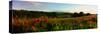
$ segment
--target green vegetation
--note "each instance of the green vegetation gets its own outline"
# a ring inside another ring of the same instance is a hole
[[[9,10],[13,12],[12,15],[13,15],[12,18],[13,19],[12,24],[12,29],[13,27],[12,31],[13,33],[20,32],[38,32],[51,31],[55,31],[66,30],[70,30],[83,29],[97,28],[97,18],[95,14],[86,13],[88,14],[86,14],[82,12],[78,13],[74,12],[76,13],[65,13],[61,12],[63,13],[55,12],[49,12],[37,11],[33,11],[19,10]]]

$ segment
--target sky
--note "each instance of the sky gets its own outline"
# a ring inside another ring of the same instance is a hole
[[[13,1],[12,5],[12,9],[21,10],[21,9],[35,11],[41,11],[52,12],[56,11],[54,12],[70,12],[74,13],[75,12],[79,12],[83,11],[85,13],[89,13],[96,14],[97,10],[97,6],[93,5],[85,5],[75,4],[71,4],[57,3],[53,3],[45,2],[41,2],[27,1]]]

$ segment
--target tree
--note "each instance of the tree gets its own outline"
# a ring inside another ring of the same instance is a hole
[[[79,14],[79,16],[84,16],[84,12],[81,11]]]
[[[73,15],[73,17],[78,17],[79,16],[77,12],[76,11]]]
[[[90,13],[85,14],[88,15],[90,15]]]

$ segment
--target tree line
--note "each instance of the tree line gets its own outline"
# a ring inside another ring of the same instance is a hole
[[[83,12],[78,13],[76,12],[72,13],[68,13],[68,12],[65,13],[61,12],[63,13],[57,12],[50,12],[38,11],[33,11],[21,10],[9,10],[14,13],[11,13],[14,15],[12,16],[17,16],[22,17],[26,16],[31,17],[36,17],[36,18],[41,16],[45,16],[53,18],[54,17],[60,18],[64,18],[68,17],[66,18],[71,17],[78,17],[92,15],[90,13],[86,13],[86,14]]]

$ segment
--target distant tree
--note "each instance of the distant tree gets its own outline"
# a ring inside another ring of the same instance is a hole
[[[52,14],[52,17],[56,17],[56,14],[58,13],[55,12],[50,13]]]
[[[76,11],[73,15],[73,17],[78,17],[79,16],[77,12]]]
[[[90,15],[90,13],[85,14],[88,15]]]
[[[84,12],[81,11],[79,14],[79,16],[84,16]]]

